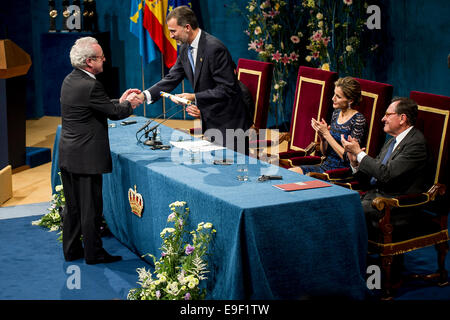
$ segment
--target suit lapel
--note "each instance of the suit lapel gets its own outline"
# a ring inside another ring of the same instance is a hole
[[[193,85],[194,91],[198,80],[199,79],[199,75],[201,71],[204,59],[204,55],[206,43],[205,36],[206,38],[206,32],[202,30],[199,41],[198,45],[197,54],[195,65],[195,73]]]
[[[392,154],[389,160],[390,160],[397,156],[403,149],[410,139],[412,139],[415,134],[415,128],[413,128],[403,139],[400,143],[395,149]]]

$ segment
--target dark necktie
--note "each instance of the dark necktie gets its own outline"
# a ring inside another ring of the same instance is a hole
[[[191,46],[189,46],[188,49],[188,58],[191,65],[192,71],[194,75],[195,73],[195,67],[193,59],[192,50],[195,49]]]
[[[387,162],[393,151],[395,143],[396,143],[396,139],[394,138],[391,143],[382,161],[382,163],[384,166]],[[375,177],[372,177],[370,181],[370,183],[371,185],[375,185],[377,180]]]

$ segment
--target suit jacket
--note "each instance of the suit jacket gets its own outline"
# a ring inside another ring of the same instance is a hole
[[[427,191],[432,184],[434,175],[432,161],[432,157],[424,136],[419,130],[413,127],[392,153],[386,164],[382,165],[382,160],[387,152],[389,146],[392,142],[392,139],[386,142],[381,150],[379,155],[375,158],[368,156],[363,157],[355,176],[359,180],[364,180],[368,181],[373,175],[377,180],[376,187],[379,193],[389,196],[394,196],[402,194],[419,193]]]
[[[187,54],[188,44],[183,44],[179,49],[179,54],[176,62],[167,75],[160,81],[148,89],[154,102],[160,98],[160,91],[172,92],[185,77],[189,80],[196,95],[196,103],[201,112],[202,130],[204,134],[207,129],[219,129],[225,138],[225,129],[240,129],[247,130],[252,125],[252,119],[250,119],[242,97],[242,93],[236,76],[234,71],[232,59],[230,53],[221,41],[202,30],[200,37],[199,42],[195,66],[195,78],[192,72],[191,66]]]
[[[110,100],[107,95],[102,84],[98,81],[79,69],[75,69],[64,79],[61,90],[61,106],[62,126],[59,147],[59,167],[71,173],[86,174],[100,174],[112,171],[112,165],[109,142],[107,119],[118,120],[127,117],[132,114],[133,110],[129,102],[120,103],[116,100]]]

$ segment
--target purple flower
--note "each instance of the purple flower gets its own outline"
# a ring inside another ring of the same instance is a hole
[[[189,255],[194,251],[195,247],[188,244],[185,251],[186,254]]]
[[[191,296],[189,292],[185,294],[184,299],[187,300],[191,300]]]

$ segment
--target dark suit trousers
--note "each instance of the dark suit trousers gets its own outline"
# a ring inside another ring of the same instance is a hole
[[[63,250],[65,259],[72,259],[82,256],[84,245],[84,256],[86,260],[93,260],[103,255],[103,250],[100,229],[102,218],[103,203],[102,200],[102,174],[74,174],[61,169],[61,175],[66,201],[66,206],[63,221]],[[83,240],[80,240],[81,235]]]

